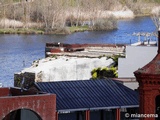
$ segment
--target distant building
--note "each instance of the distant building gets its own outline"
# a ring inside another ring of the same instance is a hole
[[[133,72],[142,67],[146,64],[152,60],[157,53],[157,47],[149,46],[126,46],[126,57],[124,58],[119,58],[118,61],[118,78],[131,78],[135,77],[133,73]]]
[[[139,114],[141,114],[140,120],[160,120],[160,31],[158,31],[158,40],[159,44],[158,45],[158,49],[157,53],[152,61],[149,61],[146,65],[139,69],[134,72],[134,73],[139,84],[139,99],[140,105],[139,110]],[[145,57],[147,58],[148,56],[146,55]],[[148,116],[145,116],[146,115]]]
[[[157,53],[157,46],[126,46],[126,57],[124,58],[119,58],[118,61],[118,78],[117,80],[124,85],[132,89],[138,89],[139,84],[138,83],[135,78],[134,74],[134,70],[135,71],[143,66],[152,60]]]

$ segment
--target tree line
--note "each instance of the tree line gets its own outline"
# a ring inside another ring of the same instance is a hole
[[[38,29],[45,29],[45,31],[49,31],[58,28],[63,28],[67,26],[77,26],[88,25],[93,29],[113,29],[117,27],[115,18],[105,13],[104,11],[113,10],[115,9],[120,10],[123,6],[127,6],[135,12],[135,13],[139,11],[144,0],[0,0],[0,19],[1,17],[0,27],[7,28],[5,27],[10,27],[15,28],[20,27],[27,28],[34,27]],[[6,22],[6,19],[12,20],[12,24],[11,25],[11,21]],[[21,24],[23,25],[18,25]]]

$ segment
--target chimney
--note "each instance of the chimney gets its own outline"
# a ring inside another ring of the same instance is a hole
[[[160,30],[158,30],[158,42],[157,40],[158,48],[158,54],[160,54]]]

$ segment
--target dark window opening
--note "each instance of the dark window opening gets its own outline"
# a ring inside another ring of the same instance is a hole
[[[6,117],[1,120],[42,120],[39,115],[32,111],[27,109],[19,109],[17,110],[16,110],[12,112],[11,112],[6,116],[4,116]]]
[[[158,118],[156,118],[156,120],[160,120],[160,95],[158,95],[155,100],[156,106],[156,111],[155,109],[156,113],[157,115],[158,113]]]

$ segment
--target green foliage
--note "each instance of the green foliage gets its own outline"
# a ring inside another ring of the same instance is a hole
[[[53,58],[57,59],[57,55],[52,55],[52,59]]]
[[[13,2],[21,2],[23,0],[13,0]]]
[[[92,78],[95,79],[97,78],[97,72],[95,72],[92,74]]]
[[[113,59],[114,63],[114,65],[112,66],[117,67],[118,65],[118,58],[121,58],[119,57],[124,58],[124,56],[120,55],[115,55],[111,57],[108,57],[112,59]]]
[[[39,29],[31,29],[19,28],[15,29],[11,28],[2,29],[4,28],[0,29],[0,34],[44,34],[44,31],[43,31]]]
[[[126,0],[120,0],[120,2],[123,6],[124,5],[126,4]]]
[[[73,27],[68,27],[71,33],[76,32],[84,31],[89,30],[89,27],[87,26],[71,26]]]
[[[160,3],[160,0],[155,0],[155,2]]]
[[[108,68],[108,67],[101,68],[99,67],[100,68],[96,68],[91,71],[92,79],[97,79],[110,78],[114,78],[118,77],[117,68],[115,67]]]

